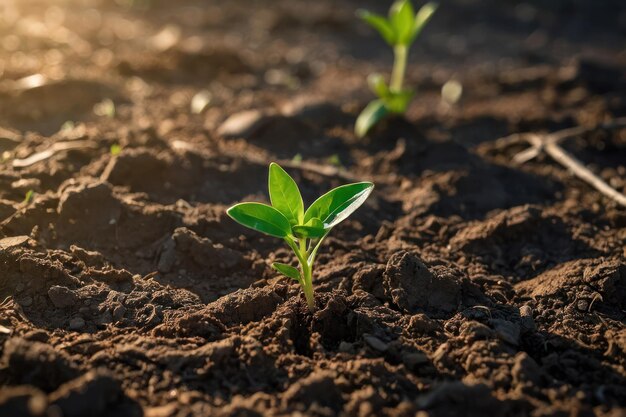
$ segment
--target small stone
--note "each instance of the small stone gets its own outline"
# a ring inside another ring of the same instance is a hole
[[[78,330],[82,329],[85,325],[85,320],[81,317],[75,317],[70,320],[69,325],[70,330]]]
[[[107,324],[112,322],[112,316],[111,312],[107,311],[106,311],[100,315],[96,320],[99,325],[103,326]]]
[[[409,353],[402,356],[402,360],[407,368],[412,370],[420,366],[429,362],[428,357],[422,353],[417,352],[415,353]]]
[[[121,320],[124,316],[127,310],[122,304],[119,304],[114,308],[113,313],[113,317],[114,321],[118,321]]]
[[[536,325],[534,321],[533,315],[533,311],[531,307],[527,305],[523,305],[525,306],[520,307],[521,327],[522,333],[534,333],[536,330]]]
[[[583,300],[578,300],[578,301],[576,305],[577,309],[582,312],[587,312],[589,307],[589,303],[588,300],[582,299]]]
[[[30,296],[26,296],[18,301],[20,305],[24,307],[28,307],[32,305],[33,303],[33,298]]]
[[[77,304],[79,300],[75,293],[71,290],[65,287],[61,286],[53,286],[48,290],[48,295],[55,307],[60,308],[65,308],[73,306]]]
[[[516,346],[519,344],[520,334],[520,326],[514,323],[505,320],[499,319],[493,319],[489,321],[491,325],[494,329],[499,338],[509,344]]]
[[[383,352],[387,350],[388,346],[387,344],[378,338],[372,335],[364,335],[363,338],[368,345],[374,349],[378,351]]]
[[[511,372],[513,380],[516,384],[521,384],[530,383],[536,385],[540,384],[542,376],[542,371],[540,367],[533,358],[529,356],[526,352],[519,352],[515,357],[513,366]]]
[[[193,96],[190,104],[191,112],[195,114],[199,114],[203,112],[209,105],[212,99],[212,95],[210,91],[206,90],[201,90]]]
[[[24,246],[28,241],[29,240],[29,236],[22,235],[20,236],[9,237],[1,239],[0,240],[0,249],[5,250],[11,248],[20,246]]]
[[[248,137],[260,128],[267,120],[268,113],[257,110],[248,110],[239,113],[233,114],[222,123],[218,129],[218,135],[225,137]]]
[[[345,341],[340,342],[338,349],[341,352],[347,353],[352,352],[353,348],[353,344]]]
[[[159,259],[157,266],[158,271],[162,273],[166,273],[171,271],[175,263],[176,259],[176,243],[174,239],[168,239],[164,244]]]

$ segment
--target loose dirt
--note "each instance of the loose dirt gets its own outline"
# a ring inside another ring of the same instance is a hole
[[[362,141],[351,132],[356,115],[371,98],[365,83],[368,72],[389,72],[392,56],[382,41],[353,16],[359,6],[384,12],[388,5],[377,2],[290,1],[77,1],[11,0],[0,8],[0,416],[281,416],[292,415],[331,416],[625,416],[626,412],[626,212],[544,156],[517,167],[510,162],[522,145],[498,146],[494,139],[519,131],[547,132],[578,125],[589,126],[626,115],[625,8],[622,1],[585,2],[562,0],[549,2],[449,1],[442,5],[412,52],[408,80],[419,91],[406,119],[390,119]],[[303,162],[287,168],[302,188],[306,203],[330,188],[357,178],[376,182],[376,190],[362,209],[335,229],[319,253],[315,279],[317,312],[310,314],[298,286],[269,268],[271,261],[294,262],[293,256],[278,240],[243,229],[224,214],[228,205],[245,200],[267,201],[266,178],[269,161],[290,161],[299,154]],[[585,134],[562,145],[620,192],[626,191],[626,129]],[[464,95],[456,105],[441,103],[440,87],[453,77],[463,83]],[[204,104],[195,114],[189,106],[198,92]],[[119,155],[109,152],[112,145],[122,146]]]

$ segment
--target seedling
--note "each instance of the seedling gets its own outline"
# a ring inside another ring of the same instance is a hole
[[[358,10],[357,15],[379,32],[383,39],[394,49],[394,63],[389,84],[387,84],[384,77],[379,74],[371,74],[368,78],[368,84],[370,88],[378,98],[370,102],[358,117],[355,126],[355,132],[358,137],[364,137],[372,127],[389,114],[403,114],[406,110],[415,93],[413,89],[403,87],[409,49],[437,8],[437,4],[430,2],[424,5],[416,14],[409,0],[397,0],[389,10],[388,18],[365,10]]]
[[[25,193],[25,197],[23,201],[22,200],[22,204],[26,206],[32,202],[34,198],[34,190],[30,189]]]
[[[110,152],[111,156],[115,156],[121,153],[122,149],[121,145],[120,145],[116,143],[110,146]]]
[[[234,205],[227,210],[227,214],[240,224],[265,234],[283,239],[296,255],[300,269],[287,264],[276,262],[271,266],[284,275],[297,281],[303,290],[309,308],[312,312],[315,306],[312,280],[314,261],[321,244],[332,228],[344,220],[363,204],[374,188],[374,184],[370,182],[352,183],[335,188],[320,197],[305,211],[302,197],[296,182],[276,162],[269,165],[269,176],[268,185],[271,205],[253,202],[246,202]]]

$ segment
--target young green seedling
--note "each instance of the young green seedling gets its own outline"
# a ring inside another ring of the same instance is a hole
[[[374,184],[370,182],[362,182],[344,185],[331,190],[317,199],[305,211],[302,197],[298,187],[294,180],[276,162],[269,165],[269,179],[268,183],[271,205],[253,202],[246,202],[234,205],[227,210],[228,215],[242,225],[265,234],[283,239],[294,252],[299,263],[300,270],[290,265],[276,262],[271,265],[274,269],[299,283],[304,293],[309,308],[312,312],[315,306],[312,281],[314,261],[321,243],[333,227],[345,219],[363,204],[374,188]]]
[[[414,90],[403,87],[409,49],[425,25],[429,20],[437,8],[437,3],[427,3],[416,14],[409,0],[397,0],[389,10],[388,18],[362,9],[357,12],[358,16],[379,32],[383,39],[394,49],[394,63],[389,84],[387,84],[383,76],[379,74],[371,74],[368,78],[368,83],[370,88],[378,98],[370,102],[358,117],[355,126],[355,132],[358,137],[363,137],[377,123],[387,115],[404,113],[414,95]]]

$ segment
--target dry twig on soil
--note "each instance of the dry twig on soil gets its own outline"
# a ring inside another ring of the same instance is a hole
[[[612,199],[622,206],[626,207],[626,196],[613,188],[589,169],[580,161],[562,148],[559,143],[566,139],[589,132],[599,130],[612,130],[626,127],[626,118],[619,118],[612,121],[592,127],[585,127],[579,126],[562,130],[548,134],[525,133],[515,134],[501,138],[496,141],[496,147],[501,148],[521,141],[525,141],[529,143],[531,147],[517,154],[513,157],[513,161],[517,164],[522,164],[538,156],[540,153],[544,152],[557,162],[567,168],[576,176],[589,184],[606,196]]]

